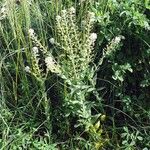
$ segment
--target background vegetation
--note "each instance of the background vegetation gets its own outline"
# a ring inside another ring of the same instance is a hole
[[[149,0],[41,0],[1,0],[0,5],[0,107],[0,150],[24,150],[29,149],[34,150],[56,150],[60,149],[65,150],[110,150],[150,150],[150,40],[149,36],[150,30],[150,4]]]

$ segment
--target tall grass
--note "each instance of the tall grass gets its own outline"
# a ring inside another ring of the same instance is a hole
[[[145,150],[149,148],[149,108],[148,104],[149,90],[149,40],[148,36],[149,28],[149,19],[145,13],[148,8],[148,3],[142,3],[138,0],[132,0],[132,2],[123,2],[109,0],[105,1],[85,1],[81,0],[77,1],[65,0],[66,1],[46,0],[41,1],[23,0],[19,1],[13,0],[0,1],[0,102],[0,150],[10,149],[14,150],[21,149],[37,149],[41,150],[52,149],[84,149],[90,150],[107,149],[124,149],[128,150],[141,149]],[[139,49],[130,42],[131,39],[135,43],[140,41]],[[136,54],[137,58],[133,55],[136,47],[140,52]],[[140,78],[136,79],[132,76],[140,75]],[[144,66],[145,70],[138,68]],[[141,52],[142,48],[146,52]]]

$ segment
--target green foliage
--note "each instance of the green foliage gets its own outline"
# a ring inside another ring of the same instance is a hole
[[[0,149],[10,149],[14,150],[25,149],[53,150],[61,149],[82,150],[119,149],[132,150],[141,149],[146,150],[150,149],[150,81],[150,41],[149,37],[150,27],[150,5],[149,0],[77,0],[61,0],[57,1],[53,0],[22,0],[18,1],[14,0],[4,0],[0,2],[0,111]]]
[[[139,143],[143,141],[143,137],[139,135],[139,131],[138,131],[131,133],[129,131],[127,127],[122,128],[124,129],[124,133],[121,134],[121,136],[123,139],[122,143],[123,147],[123,149],[127,150],[131,150],[136,149],[136,143]]]
[[[113,67],[112,65],[113,72],[114,70],[114,75],[111,77],[115,80],[120,80],[118,81],[123,82],[124,78],[124,76],[127,70],[128,71],[133,72],[133,71],[130,64],[128,63],[127,63],[123,65],[118,65],[117,63],[114,63]]]

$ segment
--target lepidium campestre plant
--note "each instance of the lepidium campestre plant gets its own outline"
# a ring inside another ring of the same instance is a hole
[[[94,13],[88,12],[85,17],[82,21],[80,25],[78,23],[76,17],[76,9],[72,7],[68,9],[61,11],[60,15],[56,16],[56,27],[57,39],[50,39],[50,42],[55,45],[55,47],[59,50],[58,53],[57,63],[59,64],[60,71],[53,71],[47,64],[47,68],[52,72],[54,72],[60,76],[64,81],[64,94],[65,100],[64,98],[65,117],[69,117],[73,116],[78,118],[78,123],[74,125],[76,127],[81,126],[85,132],[87,132],[90,138],[94,144],[96,149],[98,149],[107,141],[101,137],[102,133],[102,127],[99,120],[96,120],[99,118],[100,114],[92,116],[91,109],[94,105],[94,101],[89,101],[89,93],[96,93],[96,87],[95,89],[96,81],[96,75],[95,77],[96,66],[93,61],[94,61],[94,48],[95,42],[97,38],[97,34],[91,32],[95,19]],[[49,60],[51,63],[51,58]],[[97,119],[92,119],[96,117]],[[48,61],[48,58],[45,60]]]
[[[86,79],[90,77],[90,75],[93,76],[90,72],[91,71],[90,64],[93,60],[93,53],[92,51],[94,43],[97,37],[96,33],[90,33],[92,26],[94,22],[93,18],[93,14],[88,13],[87,18],[88,19],[84,21],[85,26],[81,29],[84,31],[80,31],[80,29],[77,24],[76,17],[76,11],[72,6],[70,9],[66,10],[62,10],[60,16],[56,16],[56,30],[58,37],[56,44],[55,42],[56,45],[60,50],[58,61],[61,67],[61,72],[60,76],[65,76],[65,85],[69,85],[69,91],[65,91],[65,99],[64,104],[68,109],[68,114],[66,115],[74,114],[72,115],[77,115],[80,117],[82,124],[83,122],[86,124],[90,118],[90,106],[88,105],[88,101],[86,101],[87,93],[87,91],[90,86],[88,84]]]
[[[30,28],[28,32],[29,36],[29,37],[31,40],[31,58],[31,66],[26,66],[25,69],[26,72],[29,73],[34,76],[36,80],[37,80],[39,84],[39,88],[41,95],[41,101],[40,99],[37,105],[37,111],[34,112],[37,112],[40,105],[42,104],[42,105],[45,110],[46,122],[45,124],[49,131],[50,132],[51,132],[51,128],[50,113],[50,98],[49,100],[47,96],[45,83],[47,76],[47,72],[43,69],[45,68],[44,63],[40,60],[44,59],[47,53],[47,49],[44,47],[42,45],[38,39],[34,30],[35,29]]]

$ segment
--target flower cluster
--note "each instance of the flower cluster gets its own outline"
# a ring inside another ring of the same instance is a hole
[[[47,53],[47,50],[39,41],[34,30],[35,29],[30,28],[28,32],[29,33],[29,37],[30,37],[34,45],[36,45],[36,48],[37,46],[40,50],[41,51],[45,54]]]
[[[51,55],[53,54],[48,53],[46,48],[39,42],[35,32],[34,29],[30,28],[28,32],[29,34],[30,39],[31,37],[32,43],[35,45],[32,48],[31,54],[32,56],[32,68],[33,68],[32,72],[35,74],[33,75],[38,74],[42,75],[42,71],[43,71],[41,67],[43,64],[40,63],[40,59],[44,59],[44,62],[43,62],[46,66],[46,72],[47,74],[50,70],[53,73],[59,74],[61,73],[60,68],[58,64],[55,60],[53,56]],[[26,72],[31,72],[31,68],[30,70],[29,66],[26,66],[25,69]],[[55,44],[55,42],[54,38],[52,38],[49,40],[51,44]]]
[[[31,71],[29,66],[26,66],[24,70],[26,71],[24,72],[30,73]]]
[[[45,60],[46,65],[48,70],[52,72],[53,73],[60,74],[61,72],[60,67],[57,63],[53,57],[53,56],[50,55],[46,57]]]
[[[89,36],[91,43],[95,43],[95,42],[97,38],[97,34],[95,33],[91,33],[90,38]]]
[[[42,59],[41,51],[43,51],[43,48],[45,50],[38,40],[35,32],[34,29],[30,28],[28,31],[29,37],[32,41],[33,47],[31,49],[31,53],[32,67],[32,71],[31,68],[28,66],[25,67],[25,71],[31,73],[38,78],[43,76],[44,75],[43,72],[43,68],[41,67],[42,65],[40,62],[41,57]]]
[[[105,57],[109,57],[113,56],[113,55],[120,45],[121,40],[124,39],[125,39],[125,37],[121,35],[117,36],[114,38],[112,40],[103,51],[103,54],[98,63],[97,68],[99,68],[102,64]]]
[[[71,14],[75,14],[76,12],[75,8],[73,7],[72,6],[69,10],[70,15]]]
[[[112,52],[114,52],[117,48],[118,47],[120,42],[121,42],[122,39],[124,39],[124,36],[120,35],[118,36],[113,39],[112,40],[109,45],[107,45],[106,49],[104,51],[104,56],[108,56],[112,54]]]
[[[120,36],[118,36],[114,38],[114,44],[119,44],[121,40],[122,37]]]
[[[38,46],[37,48],[36,46],[32,48],[32,50],[33,54],[38,56],[39,51]]]

